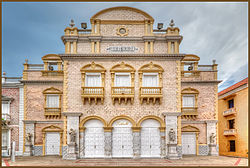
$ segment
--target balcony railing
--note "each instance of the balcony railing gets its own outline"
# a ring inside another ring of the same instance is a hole
[[[182,77],[199,77],[200,71],[181,71]]]
[[[231,115],[235,115],[236,113],[236,109],[234,108],[230,108],[230,109],[223,112],[223,116],[225,117]]]
[[[40,72],[42,72],[42,76],[63,76],[63,71],[59,70],[61,71],[55,70],[51,71],[45,70],[47,71],[43,70]]]
[[[113,103],[114,104],[116,99],[118,99],[119,104],[122,102],[120,101],[124,99],[126,105],[128,99],[132,100],[131,101],[131,105],[133,103],[134,97],[134,87],[112,87],[111,90],[112,97]]]
[[[2,115],[2,119],[7,122],[10,122],[11,118],[10,114],[3,113]]]
[[[140,95],[141,105],[144,99],[146,99],[148,104],[149,104],[150,100],[152,100],[154,105],[157,99],[159,100],[159,103],[161,103],[162,93],[162,87],[141,87],[140,90]]]
[[[60,118],[61,116],[61,108],[52,108],[46,107],[45,109],[45,113],[44,114],[46,118]]]
[[[198,115],[198,111],[196,110],[199,108],[195,107],[182,107],[182,115],[183,115],[197,116]]]
[[[236,129],[231,129],[227,130],[224,130],[224,134],[222,135],[227,136],[232,136],[236,135],[237,131],[236,133]]]
[[[99,98],[100,99],[103,105],[104,95],[104,87],[82,87],[82,100],[85,105],[85,102],[86,98],[89,102],[89,104],[91,104],[91,100],[95,100],[96,105]]]

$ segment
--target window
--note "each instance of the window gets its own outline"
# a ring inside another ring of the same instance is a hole
[[[9,114],[9,102],[5,101],[2,101],[2,114]]]
[[[142,83],[142,87],[158,87],[159,84],[157,83],[159,83],[158,78],[158,73],[143,73]]]
[[[102,83],[101,85],[101,74],[99,73],[86,73],[85,86],[88,87],[101,87]]]
[[[130,73],[115,73],[115,87],[129,87],[131,86],[131,82]]]
[[[59,95],[47,95],[47,105],[46,103],[47,108],[59,108],[60,107],[59,102]]]
[[[229,141],[230,147],[230,152],[235,152],[236,151],[235,146],[235,140],[231,140]]]
[[[232,99],[228,101],[228,106],[229,108],[233,108],[234,106],[234,99]]]
[[[171,42],[171,53],[174,53],[174,42]]]
[[[183,107],[195,107],[195,95],[183,95],[183,101],[182,99],[183,105]]]
[[[235,121],[233,118],[232,120],[228,120],[229,125],[229,129],[234,129],[234,125]]]

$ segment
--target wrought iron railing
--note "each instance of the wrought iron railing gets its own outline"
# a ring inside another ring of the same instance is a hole
[[[231,115],[236,114],[236,109],[235,108],[231,108],[223,112],[223,116],[227,116]]]
[[[228,130],[224,130],[224,136],[236,135],[236,129],[230,129]]]

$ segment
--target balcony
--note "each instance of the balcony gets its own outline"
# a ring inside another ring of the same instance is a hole
[[[161,100],[163,96],[162,95],[162,87],[141,87],[140,90],[140,100],[142,105],[144,99],[145,101],[146,99],[148,105],[150,102],[151,99],[154,105],[155,104],[157,99],[159,100],[159,104],[161,104]]]
[[[115,100],[118,99],[118,103],[120,104],[122,99],[123,100],[125,101],[125,104],[127,104],[127,100],[130,99],[131,104],[133,104],[134,96],[134,87],[112,87],[111,90],[113,104],[115,104]]]
[[[198,110],[197,112],[198,107],[182,107],[182,114],[181,112],[182,116],[182,119],[196,119],[196,118],[198,115]]]
[[[90,104],[91,104],[91,100],[94,100],[96,105],[98,101],[98,99],[100,99],[102,104],[103,104],[104,100],[104,87],[82,87],[82,96],[81,94],[82,98],[83,104],[85,104],[85,100],[87,99],[89,103]]]
[[[200,71],[181,71],[182,78],[183,77],[199,77]]]
[[[231,108],[223,112],[223,115],[224,117],[232,115],[236,115],[236,109],[235,108]]]
[[[45,111],[45,113],[44,114],[47,119],[54,118],[60,118],[61,116],[61,108],[47,108],[46,106]]]
[[[226,136],[235,136],[237,134],[236,129],[231,129],[227,130],[224,130],[224,131],[223,135]]]
[[[11,118],[10,114],[3,113],[2,116],[2,121],[7,122],[5,123],[9,124],[11,120]]]
[[[63,71],[61,70],[55,70],[51,71],[45,70],[40,71],[42,72],[42,76],[63,76]]]

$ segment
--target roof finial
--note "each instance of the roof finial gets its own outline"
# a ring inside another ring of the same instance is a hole
[[[29,63],[28,62],[28,59],[25,59],[25,64]]]
[[[175,25],[174,20],[172,18],[171,21],[169,25],[172,27]]]
[[[216,59],[212,60],[213,64],[216,64],[216,60],[214,60]]]
[[[1,77],[5,77],[6,76],[6,72],[3,72],[3,76]]]
[[[76,26],[75,25],[74,21],[75,20],[71,19],[71,23],[69,25],[72,27]]]

